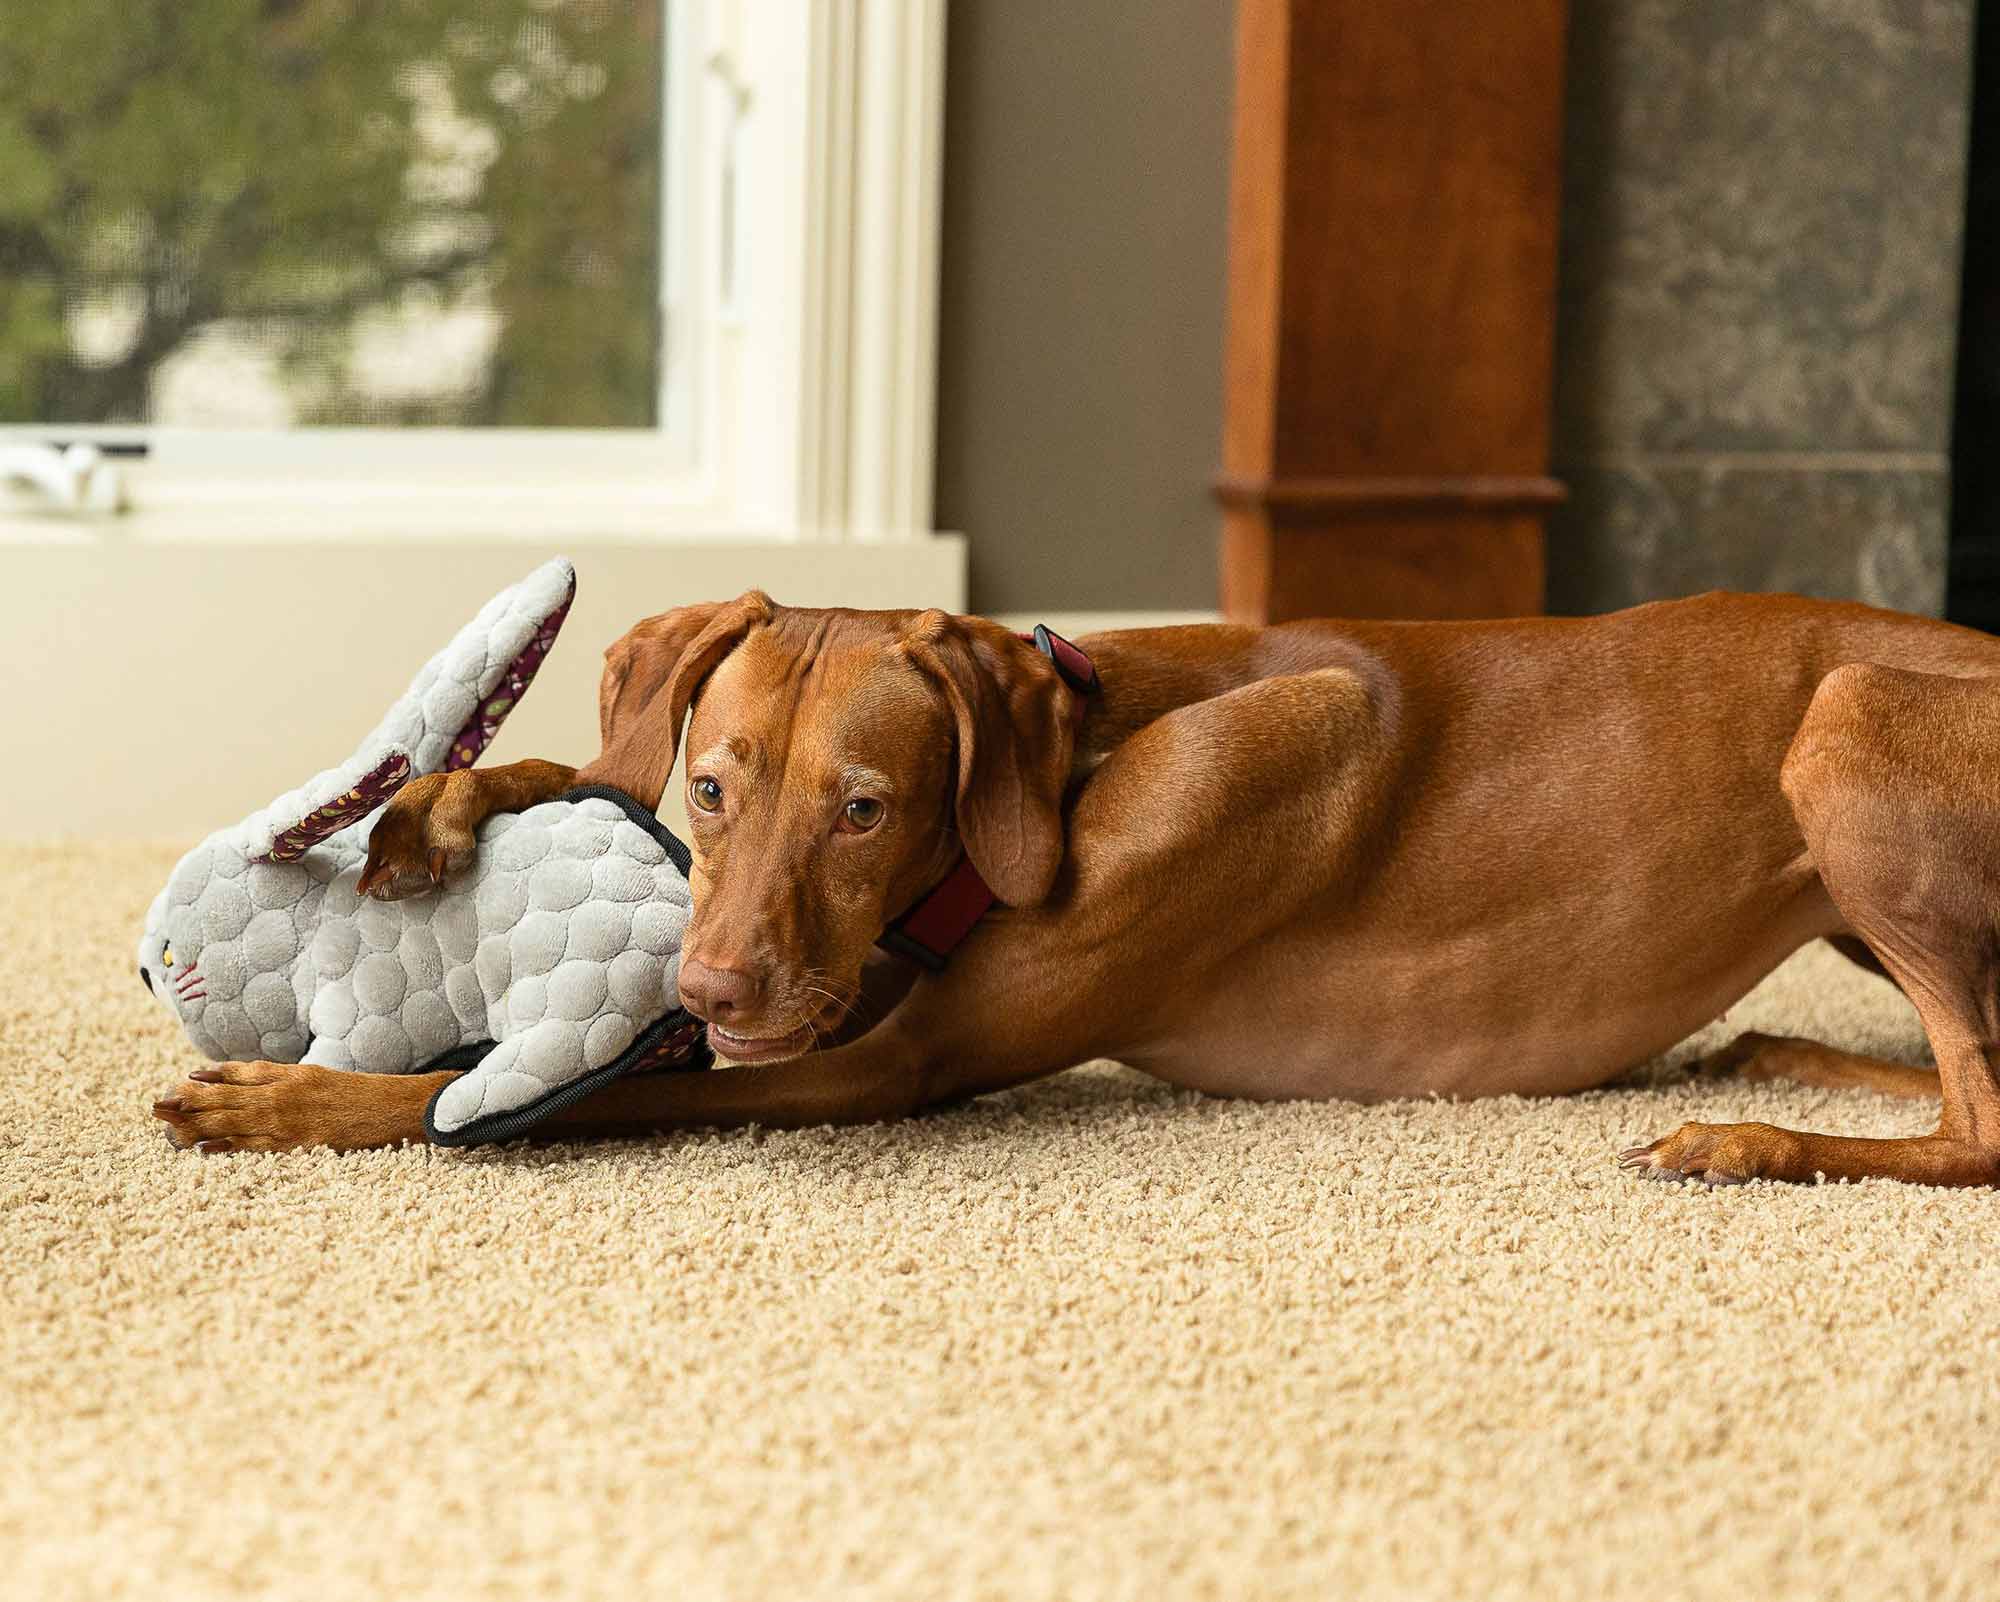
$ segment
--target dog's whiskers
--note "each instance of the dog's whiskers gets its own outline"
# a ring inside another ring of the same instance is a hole
[[[822,1024],[817,1016],[805,1020],[805,1025],[816,1038],[832,1033],[853,1016],[857,1005],[857,998],[851,995],[844,995],[820,982],[830,980],[831,976],[822,969],[812,967],[806,969],[801,976],[801,988],[806,994],[821,997],[831,1008],[833,1015],[830,1021]],[[823,1006],[819,1011],[823,1014],[827,1009]]]

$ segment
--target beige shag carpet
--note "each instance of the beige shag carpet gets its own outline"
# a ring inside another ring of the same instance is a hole
[[[173,852],[134,847],[12,849],[0,873],[0,1585],[6,1598],[1009,1598],[1992,1598],[2000,1547],[2000,1196],[1893,1187],[1675,1189],[1620,1175],[1613,1154],[1686,1118],[1754,1118],[1856,1132],[1916,1132],[1927,1110],[1870,1096],[1687,1080],[1543,1103],[1245,1106],[1195,1098],[1103,1066],[906,1126],[553,1148],[205,1158],[171,1152],[145,1107],[192,1059],[134,977],[131,935]],[[1803,953],[1728,1019],[1915,1057],[1914,1017],[1889,988],[1819,948]]]

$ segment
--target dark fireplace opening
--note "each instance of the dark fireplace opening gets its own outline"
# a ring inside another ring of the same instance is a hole
[[[2000,633],[2000,5],[1977,6],[1960,319],[1951,460],[1951,489],[1947,614],[1951,620]]]

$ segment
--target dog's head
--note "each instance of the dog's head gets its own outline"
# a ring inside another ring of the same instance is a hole
[[[1048,896],[1064,849],[1061,803],[1073,751],[1067,691],[1051,662],[998,624],[941,613],[784,609],[754,590],[733,602],[685,607],[642,622],[610,648],[599,699],[604,751],[578,781],[612,783],[656,807],[681,750],[693,856],[694,915],[682,948],[681,999],[709,1022],[711,1043],[727,1061],[768,1061],[801,1053],[835,1028],[856,1000],[864,962],[883,928],[946,874],[963,848],[1002,903],[1029,906]]]

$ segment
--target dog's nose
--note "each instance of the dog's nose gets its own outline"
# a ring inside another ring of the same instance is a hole
[[[685,955],[680,970],[679,983],[682,1002],[691,1011],[706,1021],[724,1024],[751,1011],[761,999],[763,984],[759,976],[742,967],[714,966]]]

